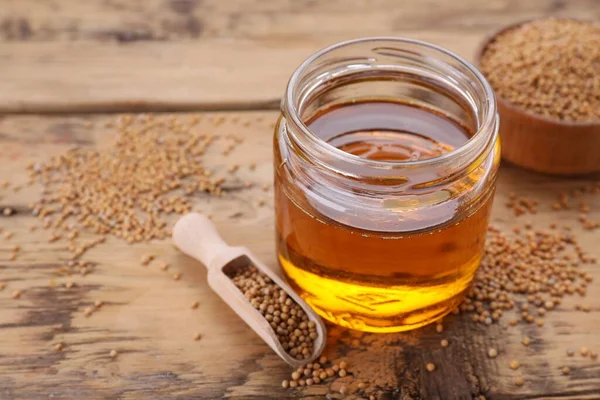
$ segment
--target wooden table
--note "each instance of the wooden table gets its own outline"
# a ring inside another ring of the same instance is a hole
[[[600,19],[598,0],[561,1],[461,0],[450,2],[414,0],[315,1],[203,0],[3,0],[0,13],[0,178],[19,185],[26,181],[25,165],[31,160],[43,160],[76,144],[92,148],[111,142],[115,131],[105,123],[126,112],[191,112],[203,118],[199,128],[221,135],[240,134],[247,140],[227,159],[212,155],[217,170],[224,171],[233,161],[245,167],[255,161],[257,170],[241,167],[235,182],[256,182],[254,190],[232,191],[221,199],[198,196],[194,201],[206,212],[211,213],[223,236],[233,244],[245,244],[270,265],[275,267],[272,198],[260,185],[271,182],[271,136],[280,96],[292,71],[307,55],[329,43],[360,36],[391,35],[412,37],[437,43],[470,58],[485,33],[515,20],[547,15]],[[64,242],[48,243],[48,231],[29,232],[29,226],[40,223],[28,213],[28,204],[39,196],[38,186],[25,186],[19,191],[0,189],[0,208],[13,207],[17,214],[0,218],[0,227],[16,233],[11,240],[0,239],[0,280],[8,285],[0,294],[0,399],[284,399],[289,398],[316,399],[333,396],[326,384],[287,392],[279,385],[291,371],[208,289],[203,268],[174,249],[168,241],[133,246],[113,238],[89,253],[98,264],[91,275],[55,278],[52,273],[68,257]],[[345,357],[351,363],[373,350],[374,343],[385,341],[386,347],[378,368],[392,370],[398,385],[385,399],[468,399],[481,394],[488,399],[600,399],[600,364],[581,357],[566,360],[565,349],[585,346],[600,352],[600,270],[586,267],[596,278],[585,301],[593,307],[589,314],[574,310],[577,297],[566,299],[556,312],[549,313],[543,329],[525,323],[509,329],[505,322],[487,328],[470,322],[468,315],[447,318],[443,336],[430,327],[404,334],[377,336],[331,327],[327,353],[330,358]],[[600,232],[581,230],[575,210],[551,214],[550,205],[560,191],[579,187],[589,181],[540,176],[503,165],[492,219],[499,227],[510,230],[516,219],[503,205],[510,191],[542,201],[538,215],[519,216],[518,223],[530,222],[545,227],[552,221],[572,225],[585,250],[600,258]],[[140,257],[149,252],[183,272],[181,281],[175,281],[155,265],[140,267]],[[81,311],[98,299],[105,305],[88,319]],[[11,245],[20,243],[22,255],[15,261],[9,260]],[[591,198],[592,218],[600,217],[600,198]],[[493,360],[486,356],[488,347],[498,348],[500,355]],[[508,368],[514,358],[523,364],[518,373]],[[535,340],[528,348],[519,343],[523,334]],[[424,366],[430,361],[439,366],[434,373],[426,373]],[[562,376],[560,368],[567,363],[573,368],[570,376]],[[513,383],[519,373],[526,379],[522,388]],[[14,289],[24,290],[20,300],[10,298]],[[439,347],[442,336],[452,343],[446,350]],[[225,116],[225,123],[215,128],[214,117]],[[58,353],[52,346],[60,341],[65,347]],[[204,335],[200,341],[192,340],[197,331]],[[76,284],[70,289],[63,287],[69,279]],[[112,348],[119,352],[116,358],[108,356]],[[199,309],[190,308],[194,301],[200,301]]]

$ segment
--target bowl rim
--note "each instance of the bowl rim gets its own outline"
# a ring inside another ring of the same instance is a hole
[[[477,48],[473,62],[476,67],[481,71],[481,59],[487,48],[499,35],[511,29],[530,23],[537,21],[554,19],[565,20],[571,20],[581,22],[586,22],[596,24],[596,21],[565,17],[546,16],[544,17],[528,18],[504,25],[488,33],[480,43]],[[495,89],[497,102],[504,107],[516,113],[521,114],[536,120],[547,123],[568,127],[600,127],[600,119],[591,121],[565,121],[540,115],[520,107],[503,98]],[[482,72],[483,76],[487,79],[487,76]]]

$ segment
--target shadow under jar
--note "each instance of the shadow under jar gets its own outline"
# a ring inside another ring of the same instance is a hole
[[[482,257],[499,162],[498,119],[493,91],[480,73],[469,63],[448,51],[423,42],[397,38],[367,38],[337,44],[312,55],[292,75],[282,102],[282,114],[275,128],[274,144],[276,229],[278,261],[292,285],[315,311],[331,322],[360,331],[391,332],[413,329],[436,320],[453,310],[460,302],[472,279]]]

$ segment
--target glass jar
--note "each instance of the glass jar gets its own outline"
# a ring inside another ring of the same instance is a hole
[[[398,38],[367,38],[335,44],[312,55],[292,75],[282,101],[282,114],[275,128],[274,145],[276,232],[278,260],[289,281],[314,310],[330,322],[361,331],[390,332],[412,329],[433,322],[456,308],[473,278],[482,256],[500,157],[495,96],[485,78],[468,62],[446,50],[420,41]],[[438,136],[451,138],[450,132],[459,126],[467,135],[460,144],[447,145],[401,127],[412,125],[418,131],[438,130]],[[354,148],[385,149],[408,151],[406,157],[370,157],[356,151],[345,151],[347,145]],[[337,113],[335,118],[323,122],[341,131],[325,137],[320,119]],[[363,133],[370,123],[376,129]]]

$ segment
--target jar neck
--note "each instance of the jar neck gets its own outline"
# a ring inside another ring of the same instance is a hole
[[[300,156],[298,163],[308,163],[326,178],[330,177],[350,186],[357,184],[368,185],[368,190],[379,192],[397,191],[400,187],[415,188],[438,184],[460,178],[474,169],[492,150],[497,139],[498,121],[494,93],[484,77],[467,61],[437,46],[414,40],[394,38],[368,38],[341,43],[321,50],[308,59],[295,71],[288,84],[282,103],[282,113],[285,120],[285,139],[294,153]],[[367,101],[371,99],[397,101],[437,111],[469,127],[473,134],[463,145],[436,157],[413,161],[386,161],[372,160],[345,152],[322,140],[309,129],[306,122],[323,109],[353,101]]]

